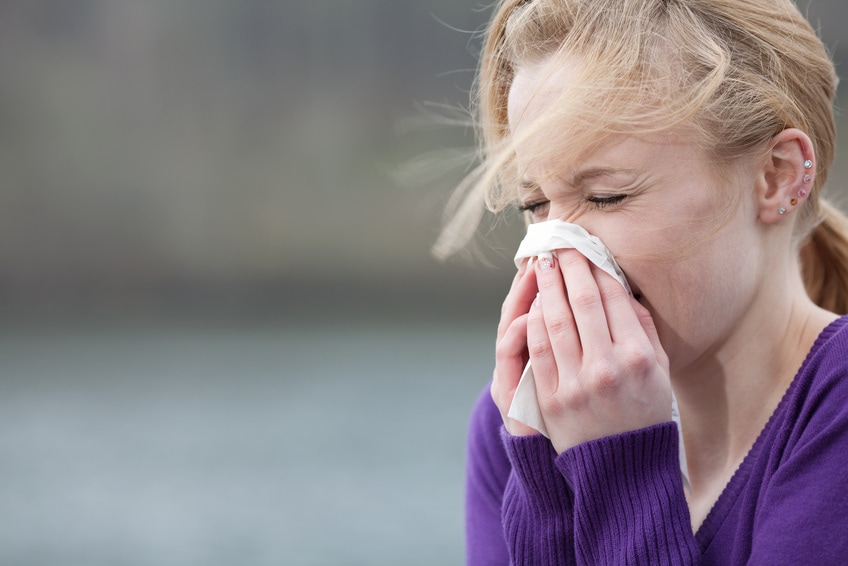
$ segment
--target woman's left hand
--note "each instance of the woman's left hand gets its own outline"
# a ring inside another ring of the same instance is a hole
[[[554,260],[536,262],[539,297],[530,310],[527,325],[527,345],[535,379],[539,405],[551,441],[558,454],[590,440],[671,421],[672,398],[667,357],[661,345],[651,315],[616,280],[595,266],[576,250],[558,250]]]

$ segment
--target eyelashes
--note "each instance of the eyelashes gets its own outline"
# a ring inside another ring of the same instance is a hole
[[[596,208],[601,209],[623,202],[628,195],[618,194],[616,195],[593,196],[586,199],[586,201],[592,203]]]
[[[524,212],[528,212],[534,215],[538,214],[541,211],[542,207],[545,207],[550,204],[550,200],[544,200],[542,201],[536,201],[522,204],[517,207],[518,212],[522,213]]]
[[[609,208],[621,203],[629,196],[625,194],[616,194],[612,195],[594,195],[586,197],[584,200],[592,209],[599,210]],[[542,200],[532,201],[518,205],[517,209],[519,213],[529,212],[533,217],[538,217],[546,214],[550,204],[550,200]]]

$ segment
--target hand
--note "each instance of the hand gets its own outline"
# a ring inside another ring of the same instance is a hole
[[[506,428],[510,434],[518,436],[538,434],[536,430],[507,416],[511,404],[522,373],[529,358],[527,347],[527,326],[528,312],[537,294],[536,271],[529,267],[526,259],[521,265],[501,309],[501,319],[498,327],[496,347],[496,364],[491,389],[492,398],[499,409]]]
[[[670,421],[672,399],[667,357],[660,343],[650,314],[613,278],[595,266],[576,250],[559,250],[554,260],[537,262],[535,269],[540,300],[534,301],[527,318],[527,344],[535,378],[539,404],[549,437],[558,453],[590,440]]]

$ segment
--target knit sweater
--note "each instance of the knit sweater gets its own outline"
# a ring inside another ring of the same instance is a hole
[[[478,398],[469,429],[466,501],[467,561],[469,565],[709,565],[825,565],[848,564],[848,316],[833,322],[820,334],[785,395],[697,532],[693,535],[679,467],[677,427],[672,422],[584,443],[557,455],[549,441],[541,435],[518,437],[505,433],[498,410],[486,391]]]

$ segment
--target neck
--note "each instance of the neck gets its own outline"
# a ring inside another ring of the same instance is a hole
[[[791,383],[794,376],[819,333],[836,316],[814,306],[805,296],[786,309],[774,309],[768,304],[763,305],[760,312],[744,317],[739,325],[713,348],[685,368],[673,372],[673,383],[680,409],[690,477],[693,493],[715,489],[715,481],[723,484],[745,457]]]

